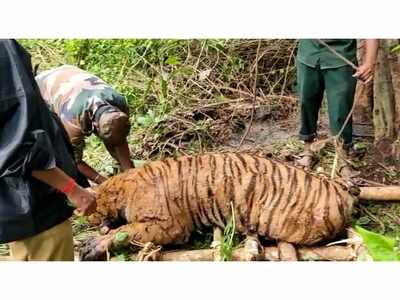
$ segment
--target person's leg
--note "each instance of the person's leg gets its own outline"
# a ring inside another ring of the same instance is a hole
[[[324,79],[328,102],[328,110],[331,133],[332,135],[336,135],[341,129],[352,107],[354,99],[356,84],[356,79],[352,76],[354,72],[350,66],[342,66],[344,67],[323,70]],[[352,120],[351,118],[345,127],[341,136],[343,142],[348,148],[352,143]]]
[[[10,253],[9,260],[16,261],[28,261],[28,250],[25,244],[21,241],[16,241],[14,242],[10,242],[9,245],[9,249]]]
[[[343,127],[344,123],[350,112],[354,101],[356,85],[356,79],[352,76],[354,72],[350,66],[344,66],[339,68],[323,70],[325,84],[328,102],[328,110],[331,133],[333,135],[337,135]],[[341,135],[340,140],[343,144],[343,149],[338,149],[339,155],[338,170],[342,176],[350,178],[359,175],[359,172],[355,172],[347,162],[349,159],[348,152],[352,146],[352,118],[350,118]]]
[[[315,139],[317,132],[317,128],[318,116],[321,105],[323,99],[324,85],[323,77],[320,68],[313,68],[299,62],[297,62],[297,70],[298,92],[300,100],[300,131],[299,135],[300,139],[306,142],[309,142]]]
[[[72,228],[70,221],[68,220],[51,228],[35,236],[11,243],[10,244],[10,248],[11,260],[24,261],[73,261],[74,259]]]
[[[311,144],[317,135],[317,125],[319,112],[323,98],[324,86],[323,77],[319,68],[312,68],[297,61],[297,70],[298,92],[300,100],[300,127],[299,138],[304,141],[304,152],[300,155],[301,157],[296,163],[297,165],[308,168],[312,168],[316,161],[315,157],[310,148]]]

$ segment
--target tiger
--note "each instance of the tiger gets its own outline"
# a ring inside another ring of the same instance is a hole
[[[228,152],[224,153],[207,153],[153,161],[139,168],[129,170],[111,178],[97,187],[97,207],[95,212],[87,218],[93,225],[101,225],[107,220],[116,220],[122,217],[127,223],[114,229],[105,234],[90,240],[81,248],[81,260],[94,260],[103,259],[105,251],[115,246],[115,238],[120,231],[126,233],[129,241],[151,242],[157,245],[182,244],[186,243],[193,232],[210,226],[224,228],[229,220],[234,217],[236,230],[239,234],[260,236],[267,239],[286,242],[299,245],[313,245],[323,241],[331,240],[343,231],[349,221],[356,198],[336,182],[310,174],[300,169],[272,159],[245,153]]]

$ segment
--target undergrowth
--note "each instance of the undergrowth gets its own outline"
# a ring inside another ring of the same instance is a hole
[[[225,108],[218,103],[234,100],[251,102],[254,67],[258,40],[213,40],[97,39],[69,40],[59,39],[56,40],[20,40],[21,44],[31,53],[34,66],[39,64],[39,72],[64,64],[72,64],[95,74],[104,80],[125,96],[129,105],[132,130],[128,139],[134,158],[138,160],[145,160],[178,153],[189,153],[213,148],[220,138],[230,134],[219,129],[219,127],[235,126],[235,112],[226,120],[218,121],[222,116],[207,108],[205,112],[202,106],[217,103],[216,110]],[[290,95],[294,89],[294,64],[295,44],[293,40],[262,40],[258,65],[259,70],[257,95],[265,100],[267,96],[276,95],[283,96]],[[106,174],[112,174],[116,167],[102,145],[96,137],[91,137],[84,155],[87,162]]]

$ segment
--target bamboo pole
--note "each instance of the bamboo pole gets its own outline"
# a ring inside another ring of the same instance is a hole
[[[361,200],[376,201],[400,201],[400,186],[387,186],[383,187],[360,187],[360,193],[357,197]]]
[[[301,247],[297,248],[297,253],[299,261],[352,261],[357,258],[357,254],[352,246],[322,246],[320,247]],[[218,251],[215,249],[203,249],[199,250],[181,250],[161,252],[159,258],[160,261],[214,261]],[[280,261],[279,250],[276,246],[263,247],[263,255],[259,257],[259,260],[274,261]],[[247,250],[243,247],[234,250],[232,256],[232,261],[245,261],[248,255]],[[136,255],[133,255],[131,259],[136,260]]]

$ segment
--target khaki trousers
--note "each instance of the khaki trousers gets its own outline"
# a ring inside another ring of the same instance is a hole
[[[9,243],[10,249],[10,260],[15,261],[73,261],[74,259],[72,228],[70,221],[68,220],[32,237]]]

